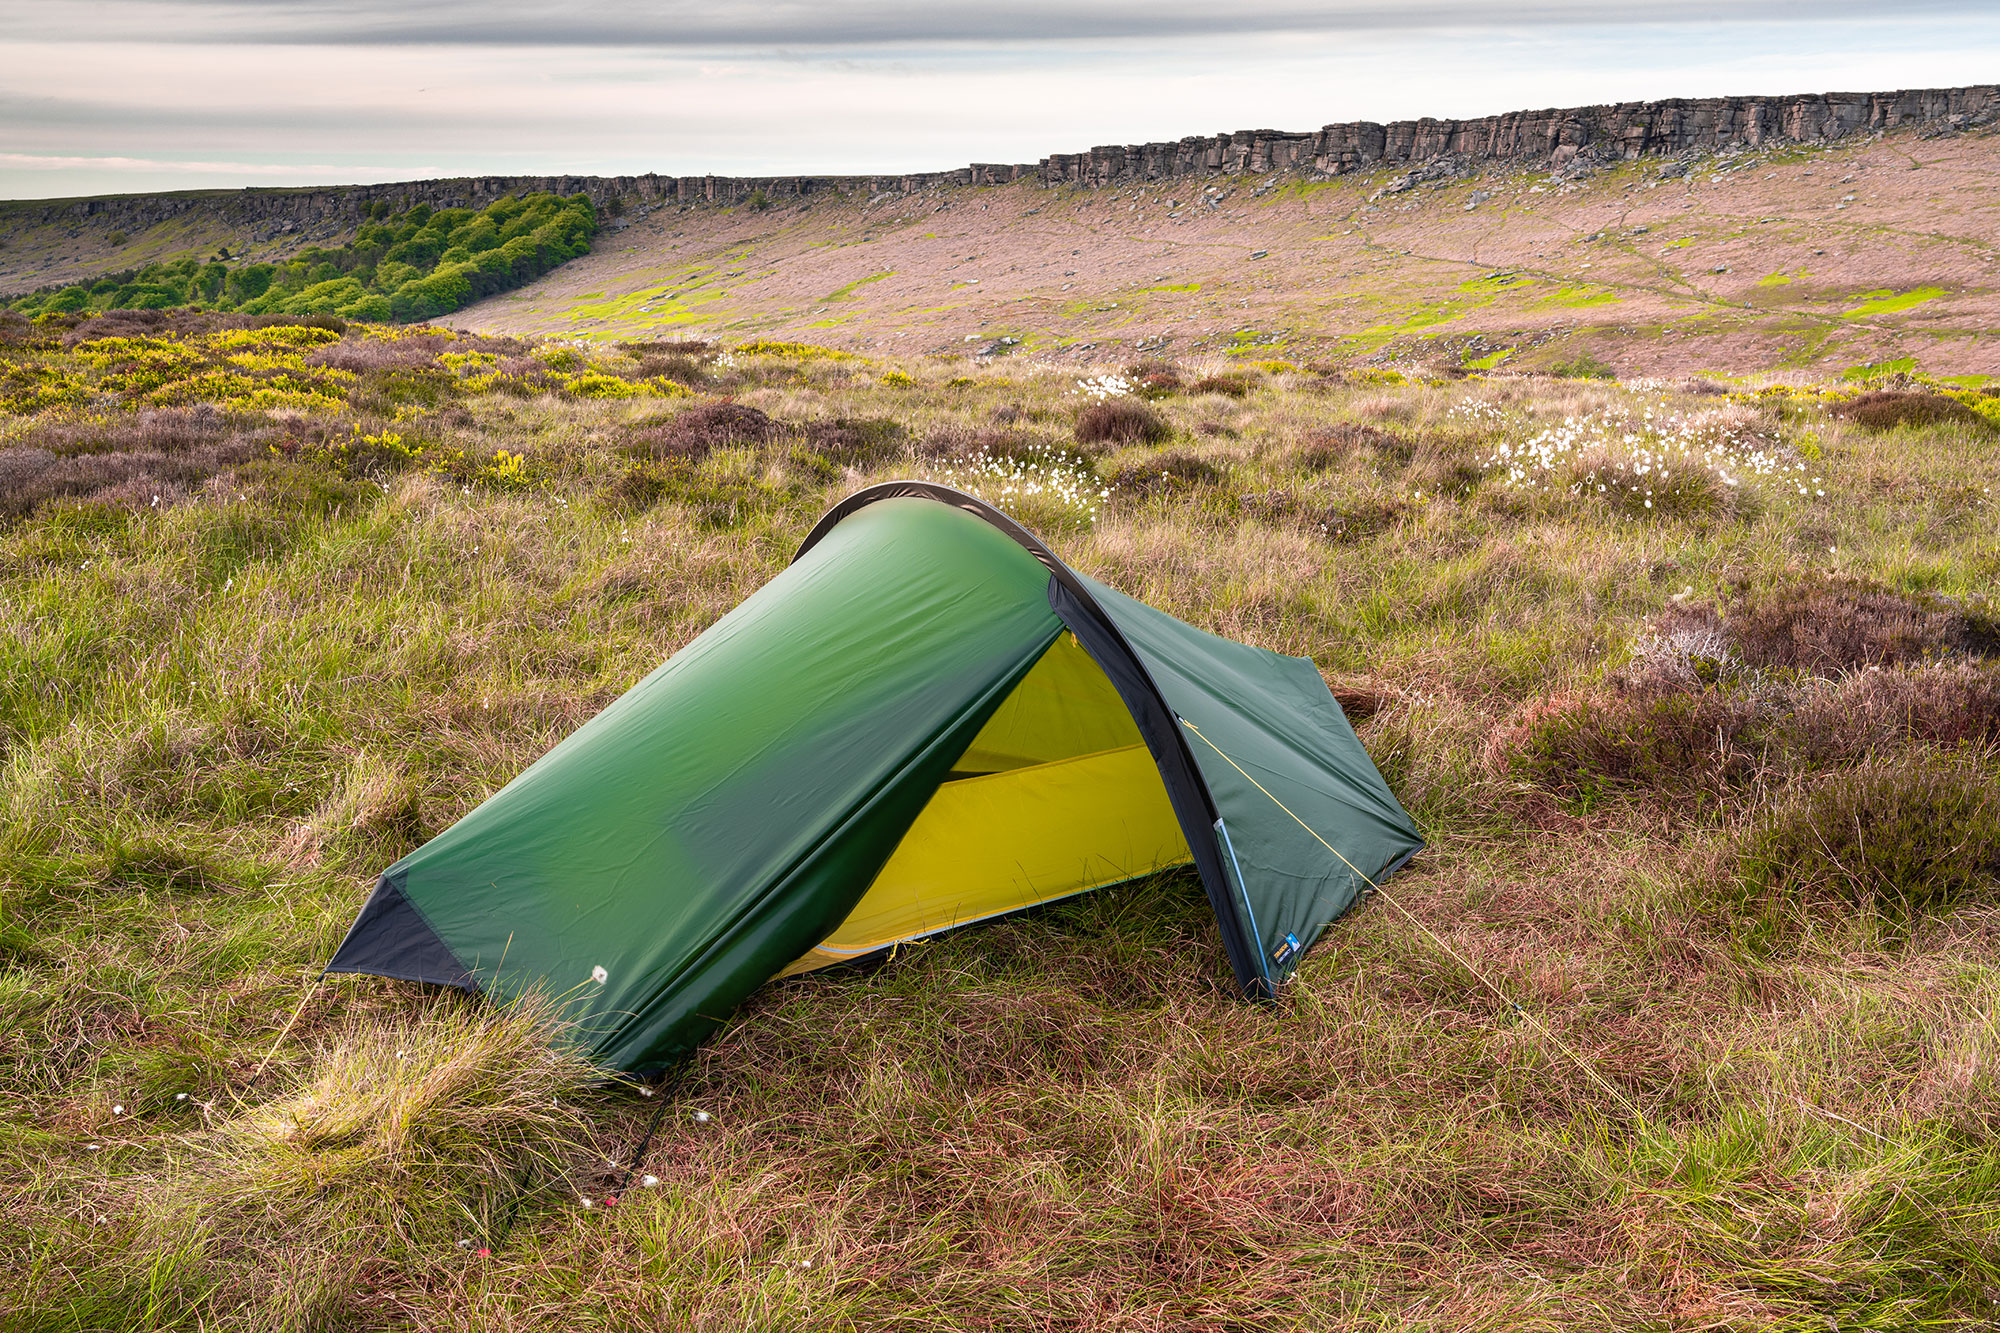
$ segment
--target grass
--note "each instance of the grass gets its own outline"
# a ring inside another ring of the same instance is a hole
[[[1925,286],[1905,292],[1883,289],[1857,294],[1861,304],[1851,307],[1843,313],[1842,318],[1852,319],[1904,312],[1948,294],[1945,288]]]
[[[822,299],[828,301],[844,300],[860,288],[895,276],[894,271],[879,271],[851,281],[826,294]]]
[[[1992,832],[2000,737],[1990,432],[1944,418],[1878,432],[1834,412],[1849,391],[1507,375],[1436,382],[1380,371],[1151,365],[1089,381],[1027,361],[829,359],[803,347],[587,346],[349,330],[233,350],[226,319],[163,316],[142,328],[6,324],[0,477],[0,1257],[12,1330],[507,1328],[1989,1328],[2000,1283],[2000,984]],[[771,985],[655,1097],[597,1081],[561,1054],[559,1013],[501,1011],[373,978],[313,979],[382,865],[432,837],[780,570],[822,509],[864,483],[912,473],[957,481],[1005,503],[1083,570],[1209,630],[1315,659],[1432,845],[1390,889],[1412,920],[1376,901],[1337,925],[1276,1011],[1236,1002],[1200,886],[1173,874],[958,932],[887,962]],[[663,1124],[628,1190],[623,1166],[662,1103]],[[1536,1022],[1499,1003],[1466,964],[1504,988]],[[1241,395],[1180,388],[1233,374]],[[259,404],[260,388],[327,400]]]

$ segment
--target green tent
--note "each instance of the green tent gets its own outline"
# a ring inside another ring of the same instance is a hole
[[[385,871],[327,969],[432,982],[506,996],[541,990],[564,998],[593,1057],[608,1068],[639,1072],[670,1064],[712,1032],[746,996],[772,978],[856,957],[977,920],[1191,862],[1202,879],[1242,994],[1271,998],[1328,924],[1423,845],[1311,663],[1213,637],[1070,570],[1013,520],[970,496],[929,483],[897,482],[862,490],[824,516],[785,571],[456,824]]]

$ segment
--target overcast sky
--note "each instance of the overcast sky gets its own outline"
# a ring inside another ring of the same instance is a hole
[[[1544,0],[1531,6],[1447,0],[1265,0],[1252,6],[1188,0],[774,2],[741,0],[0,0],[0,198],[204,187],[378,181],[479,173],[824,173],[943,169],[975,161],[1033,161],[1052,152],[1245,128],[1311,129],[1333,121],[1443,116],[1675,96],[1899,88],[2000,81],[2000,4],[1993,0],[1916,0],[1889,9],[1877,0],[1653,0]]]

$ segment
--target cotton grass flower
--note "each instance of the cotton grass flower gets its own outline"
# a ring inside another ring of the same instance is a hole
[[[1809,475],[1806,463],[1776,435],[1730,411],[1704,410],[1686,414],[1642,404],[1636,412],[1614,408],[1563,419],[1520,440],[1502,440],[1482,462],[1498,484],[1516,490],[1600,496],[1641,511],[1658,509],[1672,494],[1720,487],[1720,493],[1742,488],[1746,482],[1777,482],[1809,497],[1825,478]],[[1455,408],[1452,415],[1490,425],[1507,415],[1474,399]]]
[[[959,465],[945,469],[934,478],[1005,510],[1025,504],[1038,509],[1053,508],[1064,516],[1090,526],[1098,520],[1103,502],[1111,496],[1086,459],[1054,446],[1022,456],[997,456],[981,447]]]

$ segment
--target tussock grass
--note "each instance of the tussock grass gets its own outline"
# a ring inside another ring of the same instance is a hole
[[[1127,393],[1023,361],[878,363],[680,343],[598,348],[316,329],[296,361],[215,364],[212,317],[152,316],[72,331],[8,327],[0,459],[0,1232],[7,1328],[1662,1328],[1987,1327],[1995,1316],[2000,1109],[1992,819],[2000,720],[1990,605],[1995,458],[1982,433],[1951,419],[1875,431],[1804,390],[1717,393],[1713,385],[1256,373],[1235,393],[1189,390],[1228,366],[1131,366]],[[358,977],[306,989],[381,867],[442,829],[778,571],[822,509],[857,486],[908,474],[972,487],[1043,531],[1076,566],[1206,628],[1316,660],[1432,846],[1389,890],[1433,935],[1376,901],[1338,924],[1275,1013],[1236,1003],[1199,885],[1161,876],[766,989],[655,1098],[589,1082],[551,1020]],[[1736,480],[1722,503],[1637,503],[1582,487],[1594,468],[1642,494],[1656,459],[1710,449]],[[294,377],[334,403],[254,406],[246,383],[206,406],[173,402],[183,342],[213,375]],[[1079,415],[1104,405],[1155,424],[1077,446]],[[1614,1096],[1493,996],[1490,977],[1619,1090]],[[1514,463],[1562,430],[1587,443],[1521,485]],[[113,335],[161,342],[114,372],[77,349]],[[655,1107],[662,1127],[633,1187],[605,1206]]]
[[[132,1191],[128,1217],[93,1219],[125,1253],[108,1255],[86,1283],[52,1282],[34,1316],[43,1325],[158,1327],[145,1315],[163,1315],[170,1326],[305,1329],[350,1323],[360,1315],[370,1275],[386,1263],[430,1273],[502,1242],[527,1206],[544,1210],[552,1183],[565,1204],[572,1195],[566,1176],[587,1139],[581,1093],[595,1072],[562,1049],[556,1007],[532,1002],[502,1012],[451,998],[354,1021],[309,1053],[309,1073],[296,1086],[231,1114],[214,1100],[195,1103],[209,1124],[184,1136],[173,1159]]]

